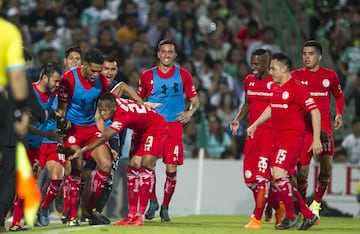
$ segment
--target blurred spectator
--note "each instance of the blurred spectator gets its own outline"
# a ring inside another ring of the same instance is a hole
[[[138,31],[139,31],[137,13],[135,12],[133,13],[128,13],[124,18],[124,24],[120,26],[117,30],[117,37],[121,47],[125,49],[129,46],[131,42],[133,42],[136,38]]]
[[[222,155],[225,154],[228,156],[228,151],[233,152],[232,147],[232,142],[231,138],[224,128],[222,127],[221,120],[218,116],[214,115],[209,115],[207,119],[208,125],[207,139],[206,152],[206,157],[208,158],[217,159],[221,159]]]
[[[22,22],[18,8],[14,7],[10,7],[6,12],[6,18],[12,23],[18,27],[22,35],[23,41],[23,43],[26,48],[30,48],[32,41],[32,39],[29,27],[23,22]]]
[[[249,22],[251,18],[252,20],[252,15],[251,13],[252,9],[251,4],[245,1],[242,1],[236,5],[233,13],[227,21],[227,27],[230,31],[232,34],[233,38],[236,38],[236,35],[240,28],[241,29],[247,27],[247,26]]]
[[[267,26],[262,29],[262,36],[260,41],[255,41],[250,43],[246,53],[246,60],[248,65],[250,65],[250,61],[251,55],[255,50],[260,49],[264,49],[269,51],[272,53],[279,53],[282,51],[280,47],[276,42],[276,33],[275,28],[268,26]]]
[[[88,39],[86,32],[81,29],[80,23],[76,14],[69,14],[71,15],[67,15],[66,19],[65,24],[60,27],[56,29],[56,35],[59,40],[64,46],[66,48],[74,44],[78,44],[78,40],[77,36],[80,35],[84,39]]]
[[[345,103],[349,103],[351,95],[354,90],[355,86],[355,82],[357,73],[360,71],[360,35],[350,44],[352,45],[347,46],[345,50],[342,54],[337,64],[341,73],[346,76],[345,85],[345,87],[343,91],[344,93]]]
[[[107,54],[111,55],[120,60],[122,59],[123,53],[121,49],[119,47],[117,42],[113,37],[111,32],[111,28],[105,27],[106,28],[101,28],[98,35],[97,44],[94,46],[99,49],[100,49],[103,54]]]
[[[219,34],[215,32],[208,34],[208,52],[212,59],[213,60],[220,60],[225,61],[226,58],[228,54],[231,49],[231,44],[228,42],[226,42],[222,41],[221,34]]]
[[[189,16],[193,15],[194,9],[193,5],[193,1],[189,0],[179,0],[175,1],[169,1],[173,3],[174,4],[169,4],[169,3],[165,6],[166,8],[169,12],[169,16],[170,22],[169,20],[169,25],[179,32],[183,29],[184,22]]]
[[[150,27],[147,34],[147,42],[152,50],[155,51],[157,45],[160,39],[164,39],[165,32],[169,32],[176,40],[177,31],[173,28],[169,26],[169,20],[168,15],[163,12],[162,12],[158,15],[158,19],[156,23],[156,24],[150,26]]]
[[[203,39],[202,38],[198,31],[196,22],[196,18],[191,15],[188,15],[184,17],[180,27],[178,30],[177,35],[177,39],[179,46],[179,50],[178,55],[180,55],[181,59],[182,60],[183,60],[190,57],[193,53],[193,51],[198,42],[199,42]]]
[[[194,65],[196,74],[200,77],[206,73],[205,69],[205,65],[206,61],[207,58],[211,60],[210,56],[208,54],[208,43],[204,41],[200,41],[200,42],[196,44],[192,55],[191,60]]]
[[[183,138],[182,136],[184,147],[184,158],[195,158],[196,152],[197,151],[196,144],[197,124],[193,121],[191,121],[184,125],[183,134]]]
[[[206,36],[210,33],[214,32],[216,29],[216,25],[215,20],[218,16],[219,18],[219,6],[217,3],[213,2],[207,8],[207,13],[203,15],[198,16],[197,20],[197,24],[200,32],[202,36]]]
[[[230,135],[229,123],[232,121],[237,113],[239,104],[238,99],[234,98],[234,94],[231,92],[226,92],[221,94],[218,108],[217,109],[217,115],[222,121],[222,125]]]
[[[229,74],[233,77],[237,77],[238,63],[246,59],[241,49],[234,47],[236,48],[231,48],[228,52],[228,53],[224,62],[224,72],[228,73]]]
[[[239,30],[236,36],[235,42],[239,48],[243,49],[244,53],[247,53],[248,46],[253,42],[260,41],[261,39],[261,29],[257,21],[256,21],[252,19],[248,22],[247,26]]]
[[[136,39],[130,43],[130,47],[126,57],[129,58],[134,65],[137,71],[141,71],[145,70],[149,68],[153,65],[153,56],[150,54],[148,52],[145,48],[146,48],[146,45],[140,41]]]
[[[360,164],[360,118],[356,117],[352,122],[352,133],[346,135],[341,144],[341,146],[336,147],[336,151],[338,152],[341,150],[346,150],[348,154],[348,162],[356,164]]]
[[[53,12],[48,8],[47,4],[47,0],[37,0],[36,3],[35,7],[29,14],[24,21],[28,26],[29,26],[32,40],[32,43],[36,43],[38,41],[42,39],[44,32],[44,28],[47,26],[51,26],[56,27],[57,25],[55,20],[56,18],[54,12]]]

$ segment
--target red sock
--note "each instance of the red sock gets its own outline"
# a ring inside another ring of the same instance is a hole
[[[12,226],[16,225],[16,224],[21,222],[21,218],[23,217],[23,204],[24,200],[23,197],[17,196],[15,198],[13,210],[13,219],[11,225]]]
[[[275,209],[275,210],[279,208],[279,203],[280,199],[279,197],[280,195],[277,189],[273,187],[271,187],[270,192],[270,194],[268,198],[268,201],[267,201],[270,206],[274,209]]]
[[[153,186],[153,171],[144,167],[140,167],[139,172],[140,179],[141,183],[140,182],[139,206],[138,215],[143,216],[147,207],[151,190]]]
[[[128,202],[129,210],[128,215],[130,216],[134,216],[137,214],[138,208],[139,192],[140,180],[139,173],[139,169],[132,167],[128,166],[126,169],[127,175],[127,184]]]
[[[176,172],[171,173],[167,172],[166,173],[166,180],[164,186],[164,198],[162,204],[162,206],[168,206],[169,204],[175,189],[176,181]]]
[[[268,180],[263,180],[259,182],[257,186],[258,187],[256,195],[255,204],[256,204],[254,212],[254,216],[257,220],[261,220],[262,214],[263,214],[266,203],[267,200],[269,187]]]
[[[281,196],[281,200],[283,201],[286,211],[286,217],[288,217],[290,219],[294,219],[295,217],[293,203],[293,197],[292,193],[293,187],[290,182],[289,179],[290,178],[279,178],[281,179],[277,179],[276,182],[277,185],[280,190],[279,192]]]
[[[299,211],[303,214],[304,218],[310,218],[312,216],[312,212],[311,211],[307,206],[302,197],[302,196],[299,191],[295,188],[293,190],[295,195],[297,199],[297,204],[299,208]]]
[[[80,174],[81,176],[81,172],[76,170],[74,170],[71,172],[70,179],[70,200],[69,215],[69,219],[73,218],[77,218],[77,208],[79,200],[80,191],[81,179]]]
[[[318,179],[316,186],[314,200],[318,202],[321,202],[322,198],[323,198],[324,194],[326,191],[328,184],[328,180],[326,181],[321,181]]]
[[[298,181],[297,184],[297,189],[298,191],[301,195],[304,201],[305,199],[306,201],[306,194],[308,186],[308,184],[307,180],[305,181]]]
[[[152,174],[153,178],[153,183],[152,188],[151,190],[149,199],[151,200],[155,200],[157,199],[156,192],[156,175],[155,170],[152,171],[153,175]]]
[[[97,207],[97,202],[101,196],[101,193],[102,195],[106,183],[110,175],[110,172],[105,172],[99,169],[97,169],[93,177],[93,178],[91,186],[92,193],[91,191],[91,196],[86,206],[86,209],[90,211],[91,210]]]
[[[49,207],[50,203],[54,200],[57,195],[59,191],[60,187],[62,181],[60,180],[51,180],[46,193],[45,198],[41,206],[46,209]]]
[[[70,179],[70,175],[66,175],[64,180],[63,183],[63,213],[65,213],[69,211],[70,203],[70,192],[71,188]]]

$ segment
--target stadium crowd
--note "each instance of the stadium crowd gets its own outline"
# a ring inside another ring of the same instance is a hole
[[[27,78],[34,82],[39,79],[43,64],[53,61],[59,64],[65,69],[64,59],[68,48],[78,44],[83,55],[92,48],[97,48],[104,54],[114,56],[119,62],[115,81],[123,81],[135,90],[138,90],[138,82],[142,72],[156,64],[157,44],[165,38],[176,42],[177,56],[175,63],[190,72],[199,97],[200,105],[198,110],[190,121],[183,126],[184,158],[196,158],[198,154],[201,121],[205,121],[206,142],[205,147],[205,157],[209,159],[242,159],[246,134],[247,118],[242,120],[236,135],[231,133],[229,124],[234,118],[244,100],[244,78],[251,73],[250,62],[251,54],[258,49],[265,49],[275,53],[282,51],[282,45],[276,42],[276,29],[262,20],[262,6],[259,0],[232,1],[228,0],[110,0],[74,0],[70,1],[36,0],[9,0],[3,2],[2,16],[17,26],[22,34],[24,47],[31,51],[33,58],[31,65],[27,72]],[[353,148],[360,139],[357,127],[360,110],[360,7],[359,0],[320,1],[308,0],[302,2],[302,6],[310,16],[309,38],[317,39],[327,48],[343,89],[346,103],[351,115],[348,120],[354,124],[345,123],[349,128],[343,138],[336,141],[334,161],[356,163],[360,162],[360,151]]]

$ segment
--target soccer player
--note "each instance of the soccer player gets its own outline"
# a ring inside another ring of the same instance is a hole
[[[316,155],[320,165],[320,171],[317,180],[314,199],[310,206],[314,214],[316,214],[320,218],[319,213],[321,206],[321,201],[328,185],[332,170],[332,160],[334,152],[334,143],[332,131],[331,109],[330,106],[331,102],[330,98],[332,93],[335,99],[336,113],[334,124],[334,129],[337,130],[342,126],[342,116],[344,109],[344,98],[338,77],[335,71],[321,66],[320,62],[322,58],[322,47],[320,43],[313,40],[309,40],[304,43],[303,48],[303,55],[302,55],[304,67],[293,71],[292,74],[310,93],[311,97],[315,100],[321,114],[321,129],[329,136],[329,140],[327,142],[323,142],[323,153]],[[297,187],[304,200],[306,199],[306,192],[308,184],[309,165],[313,155],[312,152],[308,152],[312,139],[312,131],[311,126],[308,126],[306,130],[305,141],[298,165],[297,178]]]
[[[270,73],[275,83],[271,85],[271,90],[273,94],[270,99],[270,104],[260,116],[247,130],[248,136],[253,137],[257,127],[271,117],[272,118],[273,138],[273,155],[270,162],[271,168],[271,172],[275,185],[278,189],[278,194],[283,202],[287,213],[281,223],[275,225],[275,229],[288,229],[297,225],[297,219],[294,212],[293,199],[294,186],[291,184],[290,177],[295,171],[297,162],[303,146],[305,127],[304,113],[309,112],[311,116],[313,131],[313,140],[311,145],[311,149],[316,155],[322,152],[322,145],[320,139],[320,113],[315,102],[310,96],[309,92],[294,79],[292,77],[290,72],[291,68],[291,60],[283,54],[273,54],[270,64]],[[317,218],[305,205],[304,201],[302,201],[301,211],[304,216],[304,220],[299,229],[304,231],[313,225]]]
[[[26,112],[27,104],[28,89],[25,73],[25,63],[23,54],[21,33],[15,26],[4,19],[0,17],[0,29],[3,34],[0,38],[0,108],[5,111],[0,116],[0,198],[0,232],[5,232],[4,222],[15,195],[15,151],[9,147],[4,147],[10,144],[13,146],[16,140],[14,134],[9,140],[8,138],[15,125],[15,131],[19,137],[24,137],[27,132],[27,127],[29,123],[29,116]],[[13,98],[13,102],[8,106],[7,95],[5,90],[8,86],[11,92],[9,96]],[[3,0],[0,0],[0,8],[1,8]]]
[[[98,110],[100,115],[103,120],[111,120],[112,125],[99,135],[98,138],[92,141],[81,149],[77,149],[74,155],[70,156],[70,160],[76,158],[89,151],[93,150],[102,145],[124,129],[129,128],[134,130],[132,141],[131,159],[127,169],[128,183],[129,215],[122,220],[114,223],[114,225],[137,226],[142,226],[144,223],[143,218],[149,199],[150,192],[154,182],[152,177],[157,158],[163,156],[163,150],[168,131],[168,126],[165,119],[160,115],[148,107],[128,100],[117,97],[111,93],[101,95],[98,101]]]
[[[155,110],[167,120],[169,127],[169,136],[166,141],[165,145],[163,161],[166,165],[166,180],[164,184],[164,196],[160,212],[161,221],[170,221],[168,210],[169,203],[175,190],[177,169],[177,166],[183,164],[183,149],[182,134],[183,124],[187,123],[199,106],[199,101],[195,87],[194,87],[191,74],[186,70],[173,64],[177,56],[175,42],[165,39],[159,42],[157,49],[157,57],[159,61],[158,65],[147,70],[141,74],[139,85],[138,94],[143,99],[147,98],[149,102],[162,104]],[[150,198],[150,202],[149,207],[145,215],[146,220],[155,218],[155,211],[159,209],[159,205],[156,196],[154,183],[153,193]],[[185,109],[184,94],[190,100],[191,104],[188,110]]]
[[[54,62],[49,62],[42,65],[40,76],[37,82],[32,83],[33,92],[36,99],[35,101],[39,103],[43,111],[50,113],[53,107],[54,103],[56,104],[54,92],[59,85],[61,70],[60,65]],[[41,123],[34,120],[32,124],[29,128],[29,134],[27,135],[28,143],[26,148],[29,159],[34,170],[35,175],[37,174],[39,162],[39,158],[41,145],[45,138],[49,138],[55,141],[55,151],[57,140],[61,140],[61,136],[57,137],[55,133],[56,126],[51,123],[55,121],[49,118],[48,117],[45,122]],[[11,231],[18,231],[24,229],[20,223],[23,213],[23,198],[17,195],[14,204],[14,209],[12,222],[9,229]],[[49,224],[47,206],[45,211],[40,209],[39,219],[41,225],[47,226]],[[55,176],[55,166],[50,167],[50,163],[48,169],[53,169],[49,172],[52,172],[52,179],[57,176],[62,178],[63,167],[60,165],[57,169],[57,175]],[[55,196],[57,194],[61,180],[51,180],[50,185]],[[64,156],[60,156],[63,158],[63,164],[65,161]],[[55,160],[58,156],[56,153]],[[42,165],[44,167],[44,160]]]
[[[270,181],[270,157],[272,154],[272,127],[271,120],[267,120],[256,130],[254,137],[246,139],[244,151],[244,166],[243,170],[245,183],[252,192],[255,200],[255,207],[250,222],[244,226],[247,229],[261,229],[261,219],[269,193]],[[271,93],[270,87],[273,82],[271,75],[269,75],[268,67],[270,58],[270,54],[267,50],[261,49],[256,49],[251,56],[251,67],[253,72],[245,78],[244,84],[245,102],[241,107],[238,113],[230,124],[230,127],[233,135],[236,135],[239,126],[239,122],[249,113],[249,126],[253,123],[269,105],[270,101]],[[277,209],[276,215],[277,219],[277,223],[279,223],[284,211],[282,206]]]

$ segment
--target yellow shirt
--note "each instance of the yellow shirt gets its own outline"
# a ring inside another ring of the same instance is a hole
[[[0,31],[2,35],[0,35],[0,89],[6,86],[8,81],[7,76],[7,72],[17,70],[21,70],[25,68],[25,63],[23,55],[22,40],[21,34],[16,26],[1,18],[0,19]]]

